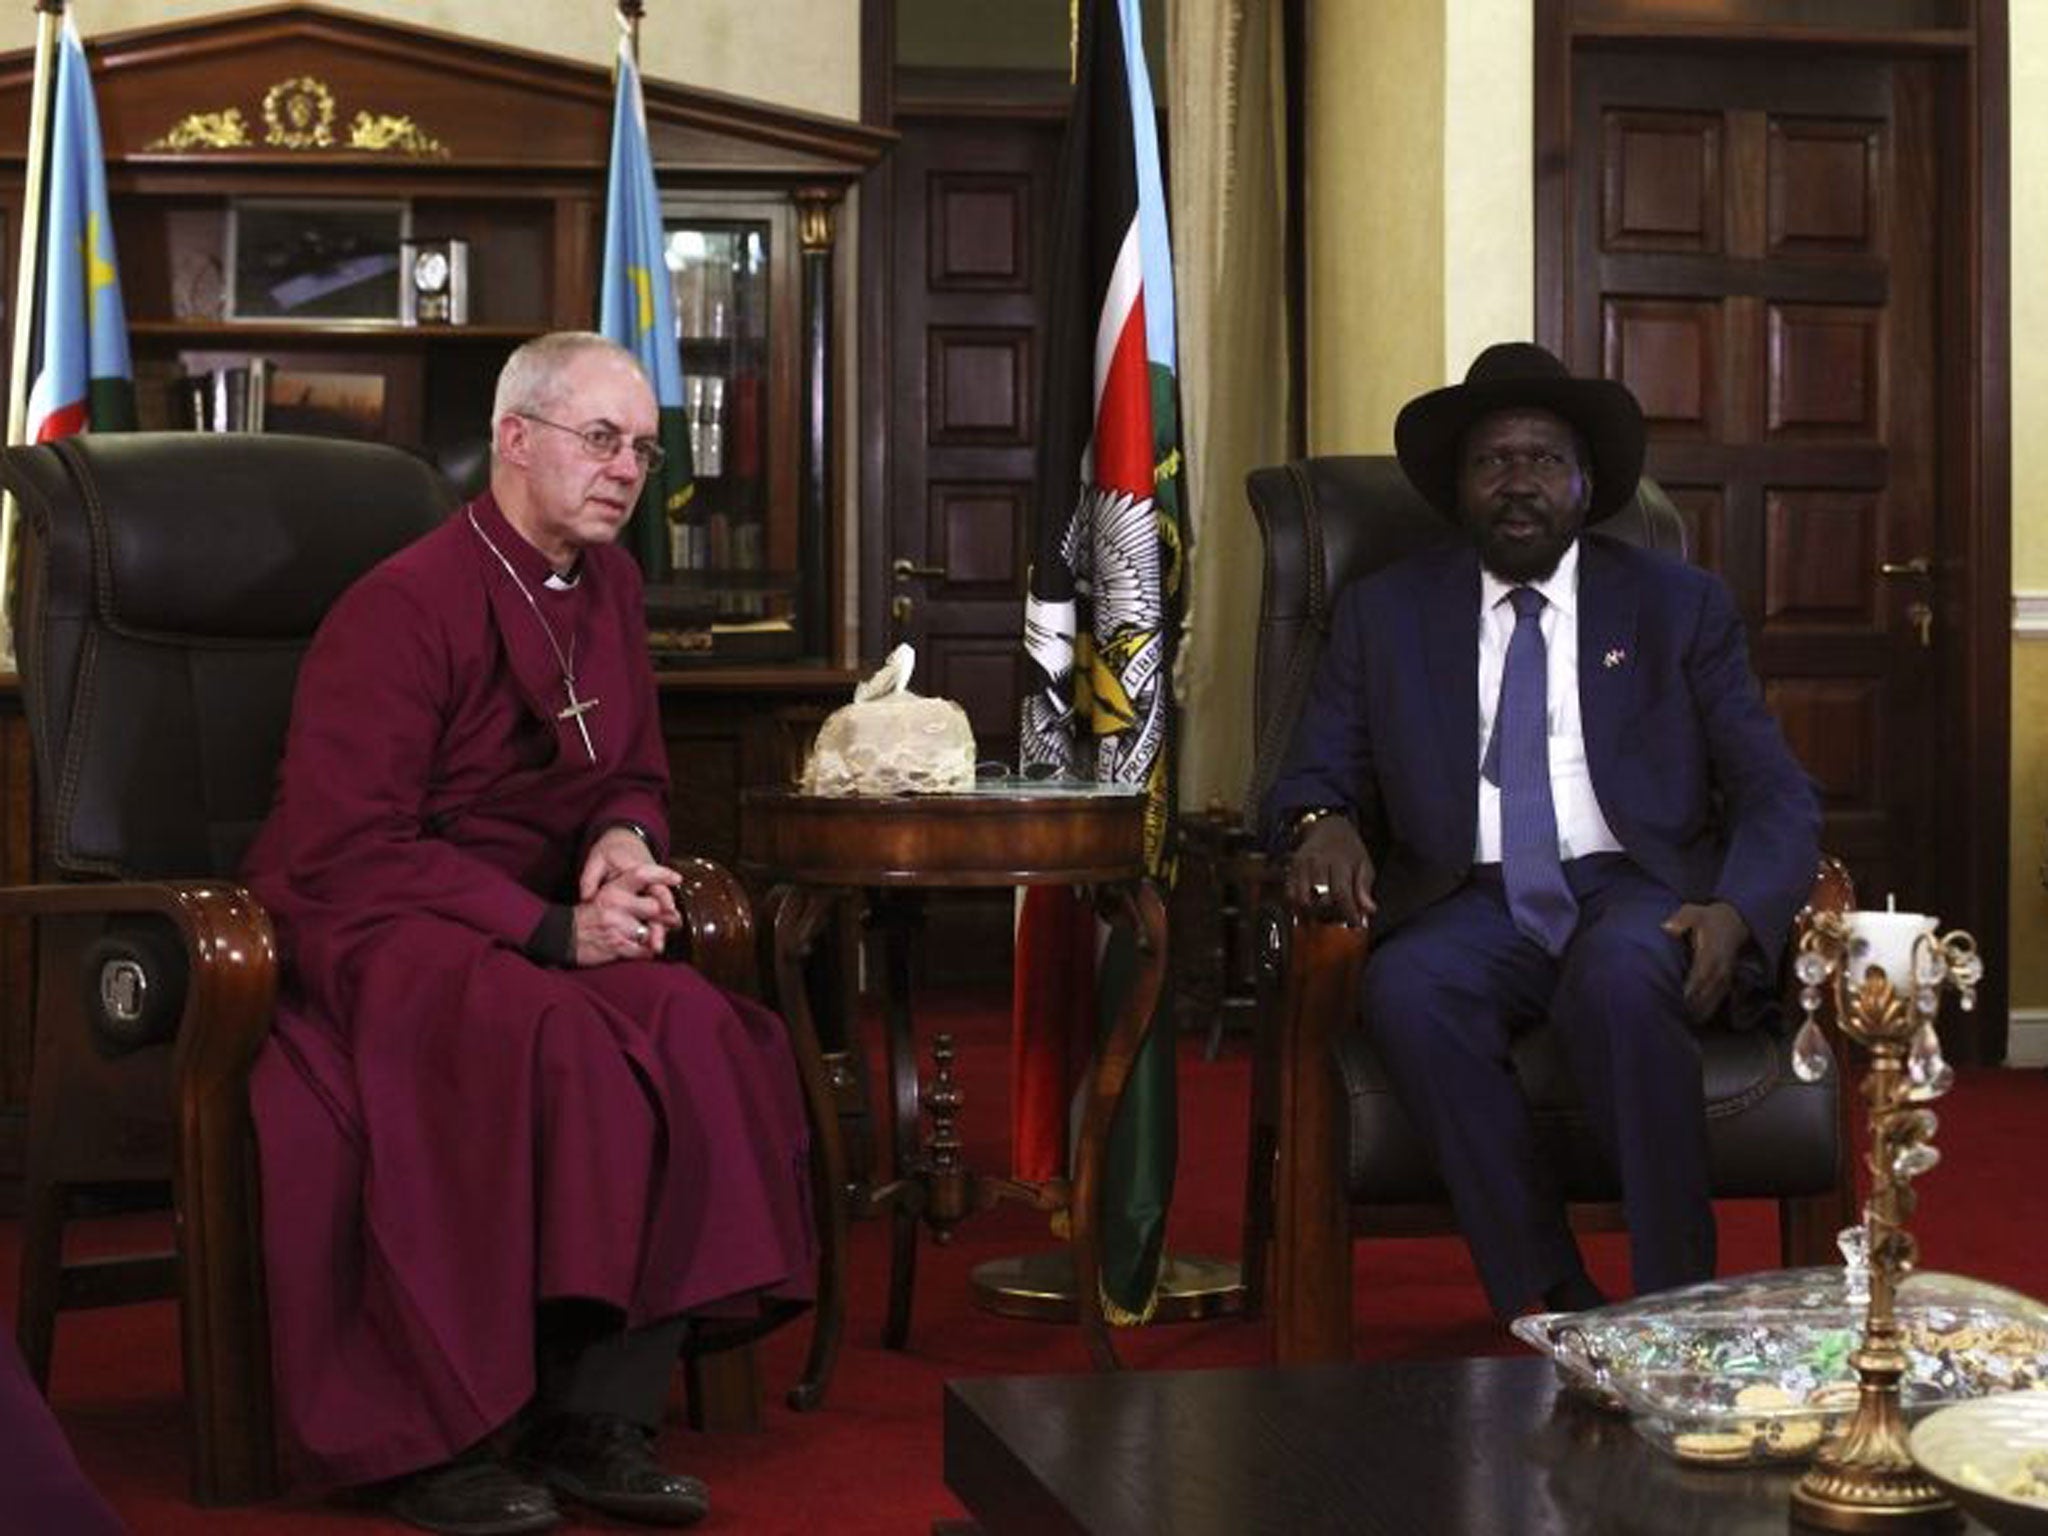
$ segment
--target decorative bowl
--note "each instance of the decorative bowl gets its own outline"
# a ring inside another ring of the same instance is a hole
[[[2048,1536],[2048,1389],[1997,1394],[1951,1405],[1930,1413],[1909,1431],[1908,1444],[1916,1461],[1957,1503],[2000,1536]]]
[[[1514,1334],[1550,1356],[1568,1393],[1629,1415],[1634,1430],[1676,1460],[1704,1466],[1804,1461],[1855,1409],[1858,1393],[1850,1357],[1860,1343],[1867,1302],[1851,1270],[1831,1267],[1772,1271],[1708,1282],[1579,1313],[1538,1314],[1516,1320]],[[1897,1287],[1896,1314],[1909,1361],[1900,1401],[1909,1421],[1944,1404],[2048,1383],[2048,1308],[2022,1294],[1959,1275],[1928,1271],[1911,1274]]]

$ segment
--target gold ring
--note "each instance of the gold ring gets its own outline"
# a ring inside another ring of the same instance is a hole
[[[647,941],[650,931],[647,925],[641,923],[634,928],[634,942],[643,944]]]

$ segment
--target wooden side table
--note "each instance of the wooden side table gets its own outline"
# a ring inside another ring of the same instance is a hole
[[[1010,1197],[1047,1211],[1067,1209],[1078,1315],[1093,1361],[1105,1369],[1118,1364],[1101,1305],[1100,1186],[1109,1133],[1130,1070],[1152,1026],[1167,964],[1164,906],[1144,867],[1144,796],[1120,787],[1005,785],[946,795],[824,798],[783,790],[751,790],[743,797],[743,864],[770,882],[777,1000],[800,1030],[812,1028],[801,967],[828,914],[842,901],[866,901],[886,936],[885,1008],[895,1161],[892,1178],[866,1198],[893,1216],[891,1283],[885,1343],[899,1349],[907,1339],[919,1222],[942,1237],[969,1212]],[[1105,916],[1135,930],[1141,970],[1096,1060],[1071,1180],[1036,1183],[971,1172],[963,1162],[957,1128],[961,1103],[942,1054],[932,1083],[920,1082],[908,993],[909,949],[914,919],[902,897],[919,890],[1036,885],[1092,886]],[[847,1204],[840,1200],[821,1227],[824,1247],[815,1330],[804,1379],[790,1394],[793,1406],[812,1407],[826,1390],[844,1323]],[[844,1152],[836,1119],[816,1127],[832,1188],[847,1187]],[[932,1135],[919,1141],[922,1113],[932,1116]]]

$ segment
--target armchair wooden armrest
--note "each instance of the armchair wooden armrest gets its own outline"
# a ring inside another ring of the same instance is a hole
[[[1281,893],[1277,876],[1259,908],[1258,1009],[1252,1087],[1254,1106],[1248,1177],[1252,1190],[1271,1190],[1270,1199],[1248,1201],[1244,1245],[1248,1312],[1256,1316],[1270,1303],[1275,1310],[1277,1358],[1281,1361],[1338,1358],[1348,1353],[1352,1265],[1350,1226],[1341,1169],[1346,1113],[1332,1049],[1333,1035],[1357,1015],[1361,973],[1370,947],[1369,930],[1293,910]]]
[[[684,879],[675,892],[686,958],[711,981],[732,990],[758,997],[758,968],[754,922],[750,903],[742,885],[731,871],[711,860],[699,857],[673,859],[670,864]]]
[[[41,977],[27,1158],[22,1282],[17,1332],[37,1382],[46,1384],[57,1311],[63,1307],[111,1305],[177,1291],[181,1296],[182,1353],[187,1391],[196,1423],[193,1492],[202,1505],[269,1497],[278,1487],[257,1193],[247,1089],[248,1071],[270,1027],[277,985],[276,948],[269,915],[245,889],[228,882],[168,881],[31,885],[0,889],[0,914],[36,918]],[[154,916],[168,921],[182,943],[186,968],[184,1005],[169,1041],[120,1053],[105,1046],[87,1008],[83,958],[111,917]],[[178,1236],[175,1254],[64,1265],[61,1237],[66,1185],[161,1176],[162,1143],[137,1147],[134,1127],[162,1122],[166,1099],[172,1107],[170,1160]]]

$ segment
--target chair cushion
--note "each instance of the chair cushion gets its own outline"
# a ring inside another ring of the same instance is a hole
[[[390,446],[277,435],[170,433],[86,436],[0,454],[0,480],[18,496],[27,524],[20,644],[24,701],[34,740],[43,814],[42,857],[55,872],[137,878],[231,873],[268,808],[301,655],[333,599],[371,566],[441,521],[453,496],[432,466]]]
[[[1790,1039],[1770,1030],[1709,1027],[1700,1032],[1708,1119],[1710,1179],[1716,1198],[1782,1198],[1825,1193],[1837,1186],[1840,1175],[1836,1073],[1816,1083],[1801,1082],[1790,1069]],[[1448,1199],[1426,1147],[1398,1102],[1379,1058],[1361,1028],[1342,1032],[1334,1046],[1348,1114],[1344,1177],[1349,1200],[1358,1204],[1442,1202]],[[1539,1027],[1515,1041],[1513,1066],[1532,1107],[1543,1158],[1558,1172],[1565,1199],[1586,1201],[1618,1201],[1621,1189],[1585,1122],[1556,1031]]]

